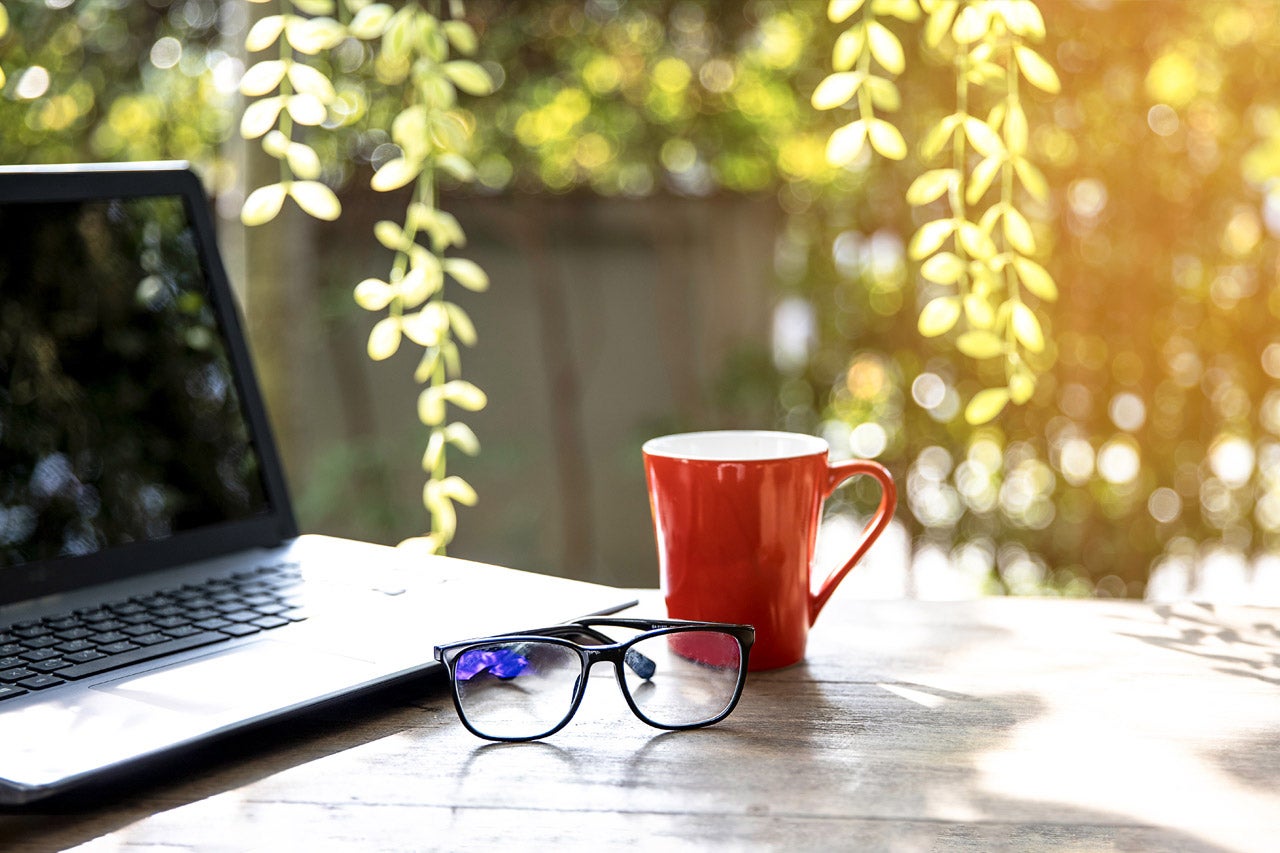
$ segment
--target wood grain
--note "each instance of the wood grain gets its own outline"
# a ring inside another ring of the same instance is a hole
[[[812,633],[806,663],[752,676],[737,712],[717,728],[664,734],[635,720],[603,669],[593,676],[584,706],[567,729],[543,743],[508,745],[479,742],[458,725],[442,682],[434,679],[377,699],[348,703],[229,742],[129,787],[0,815],[0,847],[6,850],[213,850],[774,849],[801,850],[1275,850],[1280,819],[1280,612],[1248,608],[1156,607],[1130,602],[992,599],[955,603],[855,601],[836,595]],[[649,593],[640,612],[656,614],[656,597]]]

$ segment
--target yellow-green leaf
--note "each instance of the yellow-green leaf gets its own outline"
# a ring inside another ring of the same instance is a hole
[[[975,166],[965,193],[966,201],[969,205],[976,205],[990,187],[994,179],[998,175],[1001,164],[1000,157],[986,157]]]
[[[929,160],[936,156],[950,140],[953,133],[960,126],[963,116],[957,113],[944,117],[939,123],[929,130],[921,144],[920,151],[922,159]]]
[[[1021,302],[1013,303],[1011,314],[1011,322],[1015,337],[1028,350],[1032,352],[1041,352],[1044,348],[1044,338],[1040,323],[1038,319],[1030,308]]]
[[[403,325],[404,334],[415,343],[425,347],[435,346],[440,342],[443,330],[447,323],[447,318],[442,308],[437,303],[429,303],[420,310],[404,316]]]
[[[952,30],[952,36],[959,45],[966,45],[974,42],[985,36],[989,28],[989,9],[985,4],[981,6],[973,5],[966,5],[956,17]]]
[[[310,15],[330,15],[335,11],[334,0],[292,0],[293,5],[299,10]]]
[[[272,130],[263,137],[261,145],[264,151],[271,156],[277,159],[282,159],[286,157],[290,145],[292,144],[287,136],[278,130]]]
[[[460,422],[454,422],[445,427],[443,433],[446,441],[468,455],[476,455],[480,449],[479,441],[469,426]]]
[[[285,157],[294,175],[298,178],[305,180],[313,180],[319,177],[322,170],[321,163],[317,154],[312,148],[302,143],[289,143],[285,150]]]
[[[444,421],[446,414],[445,402],[439,386],[433,386],[425,389],[420,393],[418,400],[418,416],[420,421],[427,426],[437,426]]]
[[[445,541],[450,541],[456,533],[456,512],[452,502],[435,487],[439,484],[435,481],[429,481],[424,488],[424,504],[431,514],[433,519],[434,535],[438,535]]]
[[[837,39],[833,48],[832,61],[833,70],[841,72],[848,71],[852,69],[863,49],[865,41],[864,28],[858,24],[842,33]]]
[[[995,244],[987,233],[981,228],[971,222],[962,222],[958,228],[959,244],[974,258],[986,260],[994,256],[997,252]]]
[[[1015,208],[1010,207],[1005,210],[1003,218],[1003,226],[1005,237],[1013,247],[1023,254],[1029,255],[1034,253],[1036,246],[1032,230],[1026,218]]]
[[[398,317],[386,317],[376,323],[370,333],[367,344],[367,351],[371,360],[378,361],[384,360],[392,356],[398,350],[401,339],[401,324]]]
[[[289,194],[303,211],[315,218],[325,221],[335,221],[341,214],[341,206],[337,197],[331,189],[321,182],[309,180],[291,182],[288,187]]]
[[[319,17],[307,19],[295,18],[286,23],[285,33],[288,43],[296,50],[304,54],[313,55],[337,45],[347,36],[346,28],[332,18]]]
[[[456,60],[443,63],[441,67],[444,73],[459,89],[472,95],[486,95],[491,93],[494,87],[492,79],[484,68],[477,63],[467,60]]]
[[[0,3],[0,37],[2,37],[8,32],[10,20],[8,13],[4,5]],[[0,75],[0,85],[3,85],[3,77]]]
[[[1014,51],[1017,63],[1027,81],[1037,88],[1050,94],[1054,94],[1060,91],[1061,85],[1057,73],[1047,61],[1032,49],[1024,45],[1014,45]]]
[[[878,21],[872,20],[867,27],[867,34],[868,42],[873,58],[890,73],[901,74],[905,68],[905,58],[902,45],[898,38],[886,27]]]
[[[965,410],[965,421],[971,425],[981,425],[989,422],[999,415],[1010,400],[1010,395],[1007,388],[990,388],[979,392],[971,399]]]
[[[440,289],[443,284],[443,272],[438,257],[425,252],[396,285],[408,308],[412,308],[419,305]]]
[[[396,158],[384,164],[372,177],[370,185],[374,190],[384,192],[398,189],[414,181],[422,171],[421,163],[411,161],[405,158]]]
[[[1016,257],[1011,261],[1022,284],[1034,295],[1046,301],[1055,301],[1058,296],[1058,289],[1052,277],[1045,268],[1034,261],[1024,257]]]
[[[1012,402],[1019,405],[1026,403],[1033,396],[1036,384],[1034,376],[1024,368],[1017,370],[1009,380],[1008,387]]]
[[[947,285],[955,284],[966,270],[966,263],[954,253],[946,252],[940,252],[926,259],[922,264],[920,272],[922,277],[929,281],[940,284]]]
[[[281,60],[269,60],[256,63],[246,70],[241,79],[239,89],[242,94],[251,97],[258,97],[267,94],[276,88],[284,77],[289,64]]]
[[[443,263],[444,271],[454,278],[459,284],[471,291],[480,292],[487,290],[490,283],[489,277],[478,264],[468,258],[446,258]]]
[[[424,471],[431,472],[437,468],[444,454],[445,446],[445,439],[442,429],[432,429],[421,463]]]
[[[971,116],[964,119],[964,128],[966,136],[973,147],[977,152],[985,157],[998,156],[1003,152],[1004,148],[999,136],[982,120]]]
[[[925,25],[924,34],[924,42],[931,47],[937,47],[949,30],[959,6],[958,0],[946,0],[939,2],[930,12],[928,9],[928,18]]]
[[[476,176],[476,169],[467,159],[455,153],[449,152],[438,156],[435,161],[437,167],[458,180],[464,182],[469,182],[474,180]]]
[[[244,139],[255,139],[267,133],[274,125],[284,104],[284,99],[279,96],[275,96],[254,101],[245,108],[241,118],[240,133]]]
[[[337,97],[333,84],[325,74],[313,67],[300,62],[294,62],[289,65],[287,75],[291,83],[297,92],[313,96],[323,104],[331,103]]]
[[[919,260],[932,254],[940,248],[946,240],[956,229],[956,221],[952,219],[940,219],[924,223],[913,236],[908,246],[908,254],[912,259]]]
[[[939,198],[956,185],[959,175],[956,169],[947,168],[926,171],[915,179],[906,192],[906,199],[911,206],[919,206],[927,204]]]
[[[477,340],[477,335],[475,327],[469,316],[462,307],[450,302],[444,304],[448,315],[450,327],[454,337],[462,344],[468,346],[474,346]]]
[[[861,84],[865,76],[862,72],[848,71],[832,73],[822,80],[815,89],[811,97],[811,105],[817,110],[827,110],[842,106],[852,98]]]
[[[971,327],[980,330],[988,330],[994,327],[995,321],[995,314],[987,298],[983,295],[971,292],[963,297],[963,304],[965,317]]]
[[[918,332],[925,337],[937,337],[951,330],[959,320],[961,309],[961,303],[959,297],[939,297],[932,300],[924,306],[918,320]]]
[[[379,311],[385,308],[391,302],[395,295],[395,291],[387,282],[374,278],[367,278],[359,283],[354,290],[354,300],[361,308],[371,311]]]
[[[1006,147],[1015,155],[1022,155],[1026,153],[1028,141],[1028,124],[1026,115],[1020,104],[1015,103],[1010,108],[1005,116],[1003,128]]]
[[[412,243],[398,224],[389,220],[381,220],[375,224],[373,231],[378,242],[386,248],[397,251],[406,251]]]
[[[325,105],[314,95],[304,93],[288,96],[286,103],[286,107],[290,116],[299,124],[306,126],[316,126],[322,124],[326,118],[327,112]]]
[[[903,160],[907,153],[906,142],[896,127],[889,122],[876,118],[870,118],[868,122],[868,136],[873,149],[886,158],[893,160]]]
[[[441,393],[447,401],[467,411],[478,411],[487,405],[487,397],[483,391],[472,383],[464,380],[452,380],[441,386]]]
[[[827,11],[828,19],[833,23],[839,24],[846,20],[858,10],[863,4],[865,0],[829,0]]]
[[[421,384],[430,380],[435,371],[440,359],[440,352],[438,347],[426,347],[424,351],[419,363],[415,369],[414,376],[415,382]]]
[[[472,486],[460,477],[452,475],[440,482],[440,492],[458,503],[468,506],[473,506],[478,502],[478,497]]]
[[[921,12],[920,7],[915,0],[873,0],[873,10],[876,15],[883,15],[895,17],[905,22],[913,22],[919,20]]]
[[[958,351],[967,356],[978,360],[993,358],[1004,354],[1004,342],[998,335],[986,330],[971,330],[959,335],[956,341],[956,347]]]
[[[250,227],[260,225],[270,221],[279,213],[288,191],[283,184],[277,183],[258,188],[251,192],[244,202],[241,212],[241,220],[243,224]]]
[[[470,55],[474,53],[479,45],[474,29],[467,23],[461,20],[450,20],[443,23],[442,29],[455,50],[464,55]]]
[[[901,96],[897,86],[892,80],[872,75],[867,77],[864,84],[870,94],[873,105],[878,109],[888,112],[897,111],[901,105]]]
[[[6,79],[3,68],[0,68],[0,88],[4,87],[6,83]]]
[[[1048,184],[1043,174],[1037,167],[1024,157],[1016,157],[1013,161],[1015,172],[1024,187],[1031,196],[1042,202],[1048,199]]]
[[[384,3],[374,3],[359,10],[353,18],[348,26],[349,31],[355,38],[363,40],[370,40],[380,37],[385,30],[394,12],[392,7]]]
[[[245,48],[249,53],[265,50],[276,42],[285,26],[285,18],[281,15],[272,15],[258,20],[251,28],[245,39]]]
[[[854,161],[862,151],[867,135],[867,124],[860,119],[852,122],[834,131],[828,141],[825,154],[827,162],[831,165],[838,167],[846,165]]]

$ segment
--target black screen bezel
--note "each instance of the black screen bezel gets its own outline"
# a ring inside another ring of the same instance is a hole
[[[0,568],[0,605],[16,602],[159,570],[256,547],[273,547],[299,535],[283,472],[248,349],[236,301],[218,251],[210,204],[199,179],[184,161],[155,163],[21,167],[0,167],[0,203],[23,202],[94,201],[160,196],[181,197],[196,239],[213,308],[222,327],[232,372],[260,468],[266,500],[266,512],[245,518],[178,533],[162,539],[116,546],[88,555],[33,562]]]

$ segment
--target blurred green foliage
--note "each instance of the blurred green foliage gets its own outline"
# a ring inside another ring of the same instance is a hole
[[[442,174],[442,191],[592,193],[608,196],[766,194],[787,214],[776,245],[778,426],[826,435],[838,453],[880,457],[905,485],[901,517],[918,542],[945,549],[1000,590],[1137,595],[1152,572],[1171,560],[1198,560],[1219,547],[1250,556],[1273,552],[1280,543],[1280,292],[1275,234],[1280,230],[1280,65],[1274,61],[1280,21],[1270,0],[1045,3],[1041,55],[1058,71],[1060,94],[1022,86],[1026,156],[1044,172],[1044,200],[1023,199],[1037,255],[1060,297],[1039,315],[1043,345],[1030,399],[979,429],[964,423],[962,405],[984,387],[1011,387],[1005,360],[956,357],[959,328],[922,340],[919,313],[939,292],[908,255],[910,236],[937,214],[942,197],[913,206],[903,199],[928,168],[975,169],[981,158],[968,151],[963,162],[926,161],[919,145],[957,107],[956,70],[924,41],[920,23],[886,15],[880,22],[903,49],[896,110],[874,103],[907,143],[901,161],[874,156],[866,147],[836,168],[825,157],[830,133],[862,115],[858,98],[829,110],[815,110],[810,99],[830,72],[841,31],[814,0],[472,0],[465,11],[481,45],[475,57],[496,84],[496,95],[464,103],[477,182],[471,189]],[[0,39],[0,157],[9,162],[178,155],[226,169],[217,152],[235,126],[230,103],[241,70],[222,45],[246,32],[243,2],[53,0],[8,5],[11,27]],[[401,149],[384,129],[404,105],[379,97],[386,67],[361,78],[366,49],[344,42],[320,60],[348,113],[315,143],[325,181],[336,187],[394,159]]]

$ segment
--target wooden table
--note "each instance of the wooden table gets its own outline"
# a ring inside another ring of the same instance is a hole
[[[952,603],[858,601],[836,595],[811,635],[808,661],[789,669],[752,675],[737,712],[717,728],[662,734],[630,716],[611,678],[595,678],[580,713],[566,730],[542,743],[490,745],[467,734],[457,722],[443,683],[435,678],[401,692],[354,702],[235,740],[175,770],[121,790],[0,815],[0,849],[13,850],[323,850],[809,849],[814,850],[1278,850],[1280,842],[1280,611],[1124,602],[997,599]],[[659,614],[656,594],[649,593],[638,613]]]

